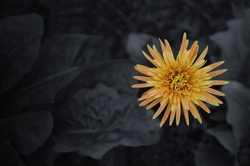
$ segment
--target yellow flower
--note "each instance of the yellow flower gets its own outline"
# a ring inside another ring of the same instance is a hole
[[[171,125],[176,118],[176,125],[178,125],[180,121],[181,111],[182,109],[185,118],[186,124],[189,125],[189,110],[194,118],[203,123],[195,105],[199,106],[208,113],[210,113],[209,108],[204,103],[204,101],[212,105],[217,106],[223,103],[222,101],[212,95],[224,96],[225,94],[210,87],[214,85],[219,85],[228,84],[228,81],[218,80],[212,80],[210,79],[221,74],[228,70],[224,69],[213,71],[212,70],[225,62],[223,61],[217,62],[204,67],[201,67],[207,62],[204,59],[208,50],[207,46],[197,59],[198,47],[198,41],[195,41],[189,50],[187,49],[189,41],[186,38],[186,33],[184,33],[179,53],[175,59],[170,46],[167,40],[164,40],[165,44],[159,39],[162,51],[162,56],[158,51],[154,45],[152,49],[148,44],[148,49],[153,58],[152,58],[142,51],[143,55],[156,67],[152,68],[137,64],[134,69],[147,76],[134,76],[134,78],[141,81],[145,81],[145,83],[136,84],[131,87],[136,88],[143,88],[152,87],[148,90],[137,100],[145,100],[139,105],[142,106],[149,104],[145,109],[150,109],[159,103],[160,105],[153,117],[154,120],[165,108],[165,112],[160,123],[160,127],[164,124],[169,116],[170,115],[169,125]]]

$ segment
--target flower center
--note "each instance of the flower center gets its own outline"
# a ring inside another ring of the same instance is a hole
[[[169,79],[170,87],[174,92],[175,92],[179,94],[181,94],[183,90],[188,89],[189,89],[188,86],[189,88],[188,84],[189,76],[186,72],[181,72],[183,73],[171,74],[170,77],[170,81]]]

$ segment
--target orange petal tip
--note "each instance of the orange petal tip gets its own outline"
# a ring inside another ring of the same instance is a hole
[[[136,88],[135,85],[132,85],[131,88]]]

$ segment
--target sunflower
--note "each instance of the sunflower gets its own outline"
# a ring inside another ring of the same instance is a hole
[[[211,71],[225,62],[221,61],[203,67],[206,62],[204,59],[208,50],[207,46],[197,59],[198,47],[198,41],[195,41],[189,50],[187,48],[189,42],[186,37],[186,33],[184,32],[179,52],[175,60],[172,50],[168,41],[164,39],[164,43],[159,39],[162,51],[162,56],[154,45],[152,48],[148,45],[147,46],[149,51],[152,56],[152,58],[143,51],[142,52],[146,59],[150,61],[155,66],[153,68],[138,64],[134,67],[138,71],[146,76],[134,76],[136,80],[144,81],[144,83],[135,84],[131,88],[151,88],[142,94],[138,101],[142,101],[139,106],[149,105],[145,109],[150,109],[158,104],[160,104],[152,119],[158,118],[159,114],[165,111],[160,123],[161,128],[170,115],[169,125],[171,125],[176,118],[176,125],[179,125],[182,110],[183,112],[186,123],[189,127],[189,110],[195,119],[202,123],[202,120],[196,107],[197,106],[201,107],[205,112],[210,113],[209,109],[204,102],[217,106],[224,103],[213,95],[225,96],[225,94],[215,89],[212,89],[211,86],[228,84],[228,81],[220,80],[211,80],[212,78],[221,74],[227,71],[227,69],[223,69],[214,71]]]

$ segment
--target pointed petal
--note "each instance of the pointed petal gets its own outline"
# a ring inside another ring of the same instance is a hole
[[[183,109],[184,109],[188,110],[189,108],[188,100],[186,98],[182,97],[181,100],[182,105]]]
[[[148,68],[145,66],[141,65],[137,65],[133,67],[139,72],[145,75],[150,76],[150,74],[148,74]]]
[[[155,59],[156,60],[159,62],[160,66],[164,64],[163,58],[162,57],[154,45],[152,49],[148,44],[147,47],[150,53]]]
[[[227,71],[227,69],[222,69],[220,70],[219,70],[208,73],[210,75],[208,76],[214,77],[219,75]]]
[[[154,87],[154,85],[146,83],[140,83],[142,84],[137,84],[130,86],[133,88],[141,88]]]
[[[153,107],[159,103],[160,103],[161,99],[162,98],[159,98],[155,100],[146,107],[147,110],[151,109]]]
[[[201,94],[207,99],[205,100],[209,99],[215,103],[222,104],[223,104],[223,102],[217,98],[210,94],[206,92],[201,92]]]
[[[199,99],[198,103],[201,108],[206,112],[210,114],[211,112],[207,106],[201,101]]]
[[[146,59],[151,62],[154,66],[159,67],[160,67],[154,60],[153,62],[153,58],[152,60],[143,50],[142,52],[143,54]]]
[[[221,96],[225,96],[225,94],[217,90],[211,88],[207,88],[205,91],[215,95]]]
[[[141,96],[147,95],[148,94],[156,88],[152,88],[144,92]]]
[[[198,43],[198,41],[195,41],[192,46],[191,45],[189,56],[190,54],[190,60],[191,64],[190,62],[191,65],[194,61],[197,55],[198,54],[195,54],[197,49]]]
[[[222,85],[230,83],[228,82],[230,81],[218,80],[211,80],[213,81],[213,85]]]
[[[218,67],[224,63],[226,61],[221,61],[214,63],[210,65],[207,65],[211,67],[211,70],[217,67]]]
[[[175,62],[174,56],[173,55],[166,52],[164,52],[163,55],[165,62],[167,62],[167,64],[171,67],[172,67],[174,62]]]
[[[181,102],[177,103],[176,117],[176,125],[178,126],[180,121],[181,113],[181,107],[180,103]]]
[[[161,93],[160,89],[156,88],[155,88],[151,91],[147,93],[150,94],[152,96],[156,95],[157,94]]]
[[[168,104],[167,108],[166,109],[162,119],[160,123],[160,126],[161,128],[166,121],[170,113],[171,108],[171,104]]]
[[[202,121],[197,109],[196,108],[194,104],[190,102],[190,111],[195,118],[202,124]]]
[[[159,41],[161,46],[162,52],[168,51],[168,49],[167,48],[161,40],[162,39],[158,38]]]
[[[173,56],[173,53],[170,45],[168,41],[166,39],[164,40],[165,44],[165,45],[169,53]]]
[[[139,101],[141,101],[151,97],[151,95],[147,94],[146,95],[142,95],[138,100]]]
[[[206,60],[201,60],[199,61],[195,61],[195,64],[194,62],[193,67],[197,68],[196,69],[196,70],[202,67],[206,62]]]
[[[148,98],[139,104],[139,106],[144,106],[149,103],[153,101],[154,99],[155,101],[155,97],[152,97]]]
[[[204,59],[208,51],[208,45],[201,54],[197,60],[198,61],[200,61]]]
[[[185,120],[187,125],[189,126],[189,119],[188,110],[187,109],[183,109]]]
[[[198,117],[196,110],[195,112],[194,105],[191,103],[193,102],[189,102],[190,111],[194,118],[197,119],[197,115]]]
[[[200,88],[201,87],[203,86],[212,85],[213,84],[213,80],[209,80],[207,81],[203,81],[199,83]]]
[[[204,101],[210,104],[215,106],[219,106],[219,104],[214,102],[214,101],[208,98]]]
[[[180,53],[182,54],[183,53],[185,48],[186,48],[186,41],[187,37],[186,32],[184,32],[181,44],[180,49]]]
[[[163,103],[162,103],[158,109],[155,113],[153,117],[153,119],[157,118],[159,115],[163,110],[166,106],[167,105],[167,101]]]
[[[171,126],[174,120],[176,111],[174,110],[172,110],[171,113],[169,123],[170,127]]]
[[[150,81],[155,80],[151,77],[141,76],[133,76],[133,78],[141,81]]]
[[[200,93],[198,93],[196,94],[198,98],[196,98],[204,101],[207,99]]]

